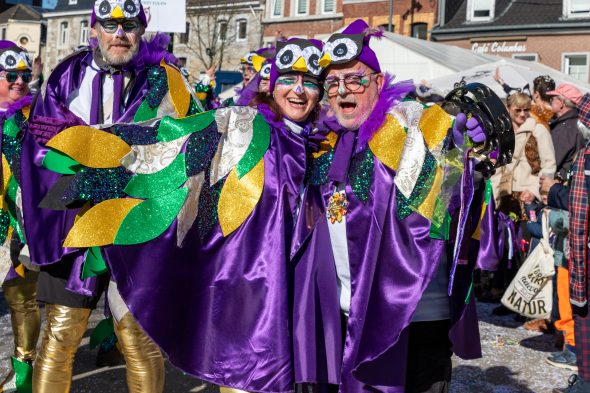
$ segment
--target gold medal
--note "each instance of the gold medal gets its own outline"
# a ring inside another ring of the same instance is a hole
[[[337,221],[338,222],[342,222],[343,217],[347,215],[349,202],[347,200],[345,191],[340,191],[334,190],[334,193],[330,196],[327,211],[327,213],[331,223],[333,224]]]

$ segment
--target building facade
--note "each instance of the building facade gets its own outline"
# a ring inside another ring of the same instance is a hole
[[[392,26],[391,31],[405,36],[410,36],[422,39],[429,39],[429,33],[435,25],[437,16],[437,0],[397,0],[393,2],[392,19]],[[390,1],[344,0],[343,2],[344,24],[346,25],[357,19],[364,19],[370,26],[380,26],[389,31]]]
[[[539,62],[585,82],[590,82],[590,0],[545,0],[532,5],[530,0],[441,0],[441,6],[439,16],[441,23],[432,30],[432,39],[442,43],[459,46],[480,53],[497,55]]]
[[[214,65],[219,70],[235,71],[239,69],[241,58],[250,51],[257,49],[262,46],[262,34],[263,30],[261,22],[264,6],[259,0],[187,0],[186,33],[180,34],[174,34],[173,47],[174,54],[179,58],[180,65],[186,67],[194,77]]]
[[[42,16],[46,19],[47,27],[47,41],[45,53],[43,60],[44,64],[44,74],[48,75],[53,68],[64,58],[78,48],[78,47],[88,45],[88,39],[90,36],[90,19],[94,0],[59,0],[56,6],[51,12],[44,12]]]
[[[39,8],[23,4],[19,4],[9,8],[0,14],[0,39],[14,42],[27,49],[32,60],[36,57],[41,54],[42,45],[44,37],[45,29],[42,19],[42,14]]]

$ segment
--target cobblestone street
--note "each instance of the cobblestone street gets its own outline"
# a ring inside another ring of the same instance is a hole
[[[483,345],[484,358],[473,361],[464,361],[455,357],[451,393],[550,393],[554,387],[565,386],[567,379],[571,372],[549,366],[544,360],[553,350],[553,336],[530,332],[522,328],[520,323],[515,321],[513,315],[500,317],[492,315],[492,311],[498,304],[479,304],[481,337]],[[126,391],[124,366],[109,368],[95,368],[96,351],[89,348],[89,329],[76,356],[72,393],[90,393],[101,392],[122,393]],[[165,393],[200,392],[216,392],[217,389],[185,375],[167,363]],[[12,349],[10,319],[4,298],[0,295],[0,375],[7,373],[9,364],[8,359]],[[102,318],[102,310],[97,310],[92,314],[90,326],[95,326]]]

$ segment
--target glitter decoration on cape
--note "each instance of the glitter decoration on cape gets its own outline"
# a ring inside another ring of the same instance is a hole
[[[414,211],[416,211],[428,195],[433,183],[435,179],[437,164],[435,157],[426,148],[426,154],[424,162],[416,183],[415,187],[412,191],[409,198],[406,198],[396,187],[396,197],[398,218],[402,220],[409,216]]]
[[[9,230],[11,220],[10,219],[9,213],[3,210],[0,210],[0,245],[4,244],[7,238]]]
[[[354,194],[362,203],[366,203],[368,199],[373,179],[374,162],[373,158],[373,154],[367,146],[363,151],[353,156],[350,164],[349,177],[350,184]]]
[[[99,203],[108,199],[114,199],[126,196],[124,190],[133,175],[127,172],[123,167],[105,169],[93,168],[83,168],[76,174],[66,190],[62,199],[64,203],[69,204],[75,201],[91,201],[95,203]]]
[[[217,207],[222,188],[225,182],[225,178],[211,186],[208,170],[205,173],[205,179],[199,200],[197,220],[197,228],[200,239],[203,241],[218,222],[218,218]]]
[[[149,89],[147,93],[145,98],[149,106],[153,109],[159,106],[165,96],[168,92],[168,86],[166,74],[166,70],[158,65],[150,67],[148,74],[148,81]]]
[[[186,146],[186,175],[189,177],[193,176],[203,171],[210,166],[212,160],[217,150],[218,143],[221,136],[217,130],[217,124],[214,122],[201,131],[195,133],[189,137]]]
[[[328,183],[328,177],[329,171],[334,155],[334,151],[333,149],[328,152],[318,157],[313,159],[310,165],[308,165],[306,176],[307,176],[309,180],[309,184],[316,186],[322,185]]]
[[[153,126],[145,126],[134,124],[119,124],[115,125],[111,128],[111,132],[119,137],[130,145],[148,145],[157,143],[157,129],[159,125],[159,122]]]

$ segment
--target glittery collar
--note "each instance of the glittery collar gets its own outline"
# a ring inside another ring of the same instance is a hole
[[[357,153],[363,150],[374,135],[382,126],[386,118],[386,114],[410,92],[415,88],[412,80],[403,81],[393,84],[394,76],[388,73],[384,73],[384,79],[383,88],[380,94],[374,109],[366,121],[360,126],[358,133],[358,142],[356,148]]]

